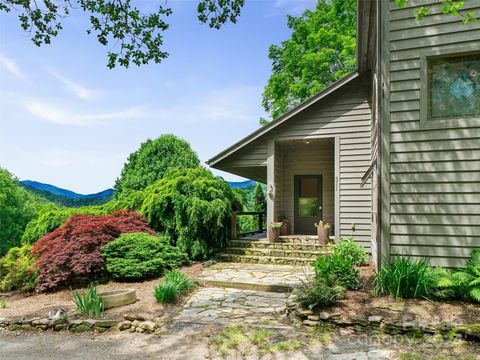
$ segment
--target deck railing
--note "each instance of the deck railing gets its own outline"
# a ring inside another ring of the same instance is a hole
[[[266,217],[266,213],[262,212],[257,212],[253,211],[249,212],[236,212],[236,211],[232,213],[231,222],[231,235],[232,239],[237,239],[237,238],[266,232],[266,226],[264,226],[264,220]],[[258,225],[256,230],[245,232],[239,232],[238,227],[237,220],[239,216],[256,216]]]

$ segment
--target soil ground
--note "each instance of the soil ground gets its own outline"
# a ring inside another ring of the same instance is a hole
[[[68,312],[76,309],[75,305],[72,298],[72,294],[71,290],[63,290],[51,293],[35,293],[15,292],[4,298],[7,302],[7,308],[0,310],[0,317],[11,318],[23,318],[46,317],[51,310],[63,309]],[[146,281],[133,283],[125,282],[110,282],[105,284],[99,285],[99,291],[108,291],[132,288],[136,290],[138,301],[133,304],[107,310],[103,313],[106,319],[121,319],[124,314],[138,314],[150,319],[161,317],[173,309],[174,306],[164,306],[156,303],[153,294],[154,288],[161,282],[162,278],[159,278]],[[197,263],[181,268],[182,271],[194,277],[203,269],[203,264]]]

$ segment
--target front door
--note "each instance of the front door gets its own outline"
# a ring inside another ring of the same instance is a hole
[[[322,175],[295,175],[294,180],[295,191],[294,192],[294,230],[295,234],[316,234],[316,229],[314,225],[316,223],[322,218]]]

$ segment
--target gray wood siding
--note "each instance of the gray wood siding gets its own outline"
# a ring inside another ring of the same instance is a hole
[[[441,14],[436,5],[431,10],[431,14],[419,23],[414,20],[413,8],[426,4],[423,0],[410,0],[406,9],[400,9],[390,0],[389,46],[390,54],[390,195],[390,250],[392,255],[406,254],[432,257],[431,264],[454,267],[461,266],[473,248],[480,246],[480,121],[460,123],[452,128],[425,129],[420,126],[420,91],[428,91],[420,86],[421,56],[422,52],[461,46],[476,46],[480,51],[480,21],[462,25],[459,18]],[[465,1],[465,11],[475,11],[480,15],[480,0]],[[436,4],[441,1],[429,1]]]
[[[311,175],[322,174],[322,180],[323,220],[334,225],[334,143],[332,139],[324,139],[324,140],[308,144],[300,143],[285,144],[281,146],[281,160],[282,166],[279,172],[279,184],[277,185],[277,192],[281,201],[281,206],[278,215],[284,215],[290,219],[291,227],[292,232],[295,228],[294,215],[294,175]],[[278,191],[279,185],[282,191]],[[312,222],[312,229],[314,225]]]
[[[265,137],[276,141],[301,140],[323,138],[331,138],[338,135],[340,139],[340,177],[339,181],[340,191],[340,236],[347,237],[352,235],[352,225],[356,225],[353,233],[355,240],[369,250],[371,245],[371,208],[372,202],[371,183],[370,179],[362,189],[360,186],[362,177],[369,167],[371,162],[371,131],[370,80],[367,76],[356,79],[307,109],[296,115],[288,121],[269,132]],[[284,210],[289,203],[282,202]],[[291,185],[283,183],[284,188]]]

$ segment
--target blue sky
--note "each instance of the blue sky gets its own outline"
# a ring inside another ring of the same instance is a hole
[[[238,23],[217,31],[200,24],[196,18],[196,0],[172,0],[168,2],[175,12],[168,20],[171,28],[164,34],[165,48],[171,54],[162,64],[152,64],[138,68],[107,70],[106,65],[106,48],[98,44],[93,36],[85,35],[86,17],[79,11],[64,21],[64,29],[51,45],[37,48],[30,42],[28,34],[22,31],[16,17],[2,13],[0,17],[0,166],[5,167],[21,179],[30,179],[53,184],[82,193],[93,193],[112,186],[128,155],[148,138],[154,138],[164,133],[172,133],[189,141],[203,162],[257,128],[259,116],[264,115],[261,105],[261,94],[270,74],[271,64],[267,57],[269,45],[289,38],[290,32],[286,25],[286,14],[299,15],[307,8],[313,8],[316,0],[248,0]],[[159,4],[157,0],[145,0],[140,3],[145,8]],[[228,180],[242,180],[237,176],[214,171]]]

